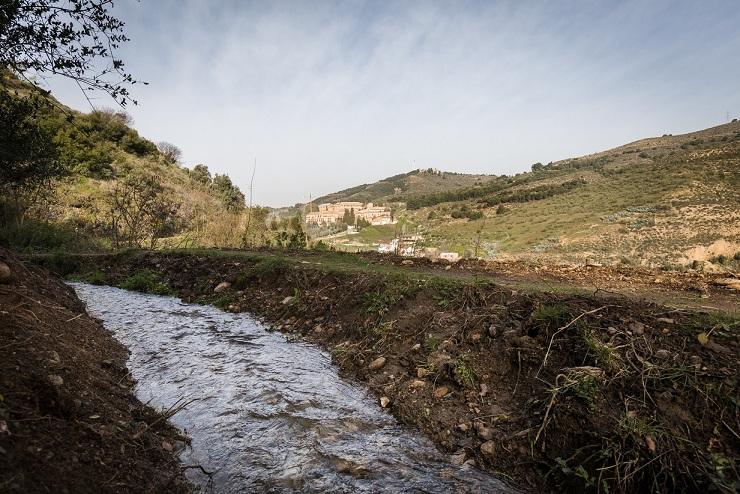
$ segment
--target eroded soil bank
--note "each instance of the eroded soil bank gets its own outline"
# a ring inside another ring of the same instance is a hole
[[[740,452],[740,414],[738,394],[738,317],[673,309],[619,297],[514,290],[488,281],[410,275],[402,269],[377,272],[347,270],[270,255],[208,255],[189,253],[131,253],[124,255],[55,259],[55,266],[89,282],[110,284],[143,291],[179,294],[185,301],[215,304],[229,311],[250,311],[280,329],[329,348],[342,372],[365,383],[400,421],[419,428],[459,462],[471,461],[524,489],[552,491],[651,492],[735,492],[738,488],[737,458]]]
[[[182,437],[168,424],[163,415],[145,406],[135,398],[126,367],[127,351],[99,322],[89,317],[73,290],[56,277],[37,267],[24,265],[6,250],[0,249],[0,261],[10,269],[0,285],[0,492],[34,493],[39,492],[95,493],[106,492],[189,492],[174,446]]]

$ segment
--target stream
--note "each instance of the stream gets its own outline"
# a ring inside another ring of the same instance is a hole
[[[514,492],[496,478],[473,467],[455,465],[423,435],[399,424],[362,385],[340,378],[328,352],[305,342],[291,342],[248,314],[230,314],[209,306],[186,304],[175,298],[135,293],[115,288],[71,283],[93,316],[98,317],[132,353],[127,365],[137,383],[135,389],[138,399],[156,408],[167,409],[180,400],[194,400],[170,420],[192,439],[191,445],[182,449],[180,458],[185,465],[199,465],[213,474],[209,477],[196,468],[186,469],[188,478],[207,492],[229,493],[244,492],[457,492],[494,493]]]

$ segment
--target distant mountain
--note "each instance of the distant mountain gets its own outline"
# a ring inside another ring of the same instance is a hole
[[[480,175],[445,172],[433,169],[419,169],[410,172],[389,177],[370,184],[364,184],[322,196],[313,200],[314,204],[344,201],[373,202],[377,203],[386,202],[395,202],[406,196],[411,194],[415,195],[457,189],[463,187],[469,187],[491,179],[491,175]]]

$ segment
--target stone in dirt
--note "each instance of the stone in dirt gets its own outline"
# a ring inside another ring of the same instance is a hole
[[[6,263],[2,262],[0,262],[0,283],[6,283],[10,281],[12,276],[12,273],[9,267]]]
[[[413,388],[418,388],[423,387],[426,385],[426,381],[420,380],[415,380],[411,382],[410,387]]]
[[[480,449],[483,454],[489,457],[493,457],[495,453],[495,442],[491,440],[489,440],[481,444]]]
[[[657,319],[657,322],[659,322],[667,324],[674,324],[675,322],[675,320],[671,318],[666,318],[662,317]]]
[[[386,361],[386,358],[381,356],[371,362],[368,367],[372,370],[376,370],[381,368],[385,365]]]
[[[639,336],[644,334],[644,330],[645,328],[644,324],[643,324],[639,322],[634,322],[629,325],[629,329],[631,330],[634,335],[638,335]]]
[[[415,263],[411,260],[403,260],[402,263],[404,265],[412,265]]]
[[[220,283],[214,288],[214,293],[220,293],[230,288],[231,284],[225,281]]]
[[[64,384],[64,380],[61,376],[52,374],[47,376],[47,379],[49,383],[56,387],[60,387]]]
[[[294,297],[292,296],[287,296],[281,301],[282,305],[287,305],[291,303],[293,301]]]
[[[431,372],[430,370],[422,367],[418,367],[416,370],[417,377],[419,378],[423,378],[429,375]]]
[[[445,386],[441,386],[441,387],[435,389],[434,394],[435,398],[439,399],[444,397],[445,396],[449,393],[449,388]]]
[[[390,399],[386,396],[384,396],[380,398],[380,403],[382,408],[387,408],[390,402]]]
[[[669,351],[664,349],[661,349],[655,352],[655,356],[660,359],[668,359],[671,355]]]

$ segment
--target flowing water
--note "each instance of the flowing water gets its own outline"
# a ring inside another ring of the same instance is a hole
[[[157,408],[168,408],[179,400],[195,400],[171,419],[192,438],[192,444],[180,454],[185,465],[199,465],[212,474],[210,478],[197,469],[187,469],[190,480],[216,492],[512,492],[498,480],[474,468],[454,465],[419,433],[399,425],[363,387],[339,377],[329,355],[310,343],[288,342],[282,334],[268,331],[266,326],[247,314],[229,314],[209,306],[185,304],[175,298],[134,293],[114,288],[76,283],[72,285],[93,315],[99,318],[132,351],[128,366],[137,382],[137,397]]]

